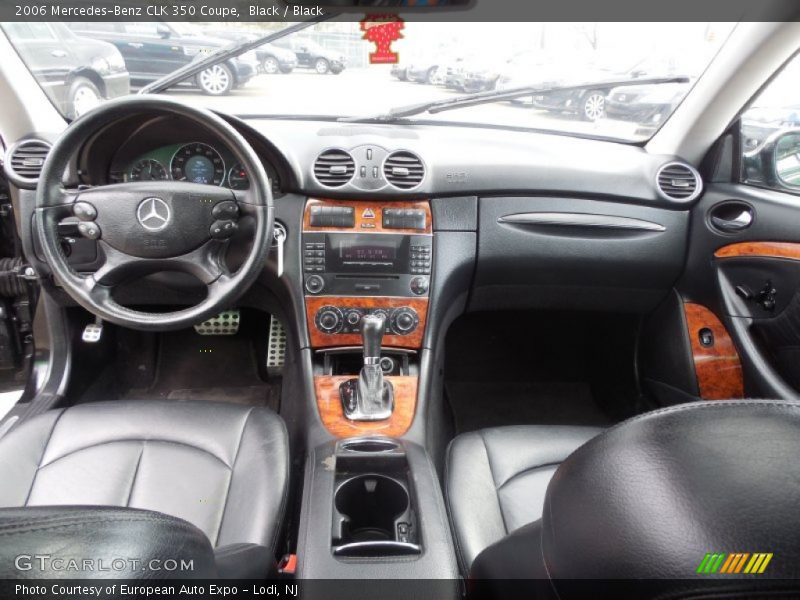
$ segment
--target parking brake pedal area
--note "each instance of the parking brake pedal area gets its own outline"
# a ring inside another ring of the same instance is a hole
[[[267,351],[267,371],[268,375],[279,375],[282,371],[284,364],[286,349],[286,332],[281,321],[275,315],[270,315],[270,324],[269,337]]]
[[[201,335],[234,335],[238,332],[240,323],[240,313],[239,309],[232,309],[221,313],[202,323],[194,326],[195,331]]]

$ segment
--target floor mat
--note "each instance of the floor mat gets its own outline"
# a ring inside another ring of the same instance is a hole
[[[581,382],[502,382],[490,383],[484,382],[450,381],[445,386],[454,416],[456,429],[460,433],[491,427],[527,424],[608,426],[611,422],[594,401],[589,384]]]

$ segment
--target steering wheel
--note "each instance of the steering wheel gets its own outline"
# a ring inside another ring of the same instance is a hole
[[[137,330],[162,331],[183,328],[206,320],[230,305],[252,284],[265,264],[272,239],[274,214],[271,187],[261,161],[242,135],[223,119],[207,110],[191,107],[174,100],[156,96],[133,96],[107,102],[73,122],[53,146],[43,166],[36,193],[36,228],[45,261],[68,295],[93,314],[112,323]],[[76,150],[89,138],[118,119],[141,113],[184,118],[197,124],[218,137],[231,151],[249,174],[250,189],[240,193],[223,187],[175,181],[134,182],[88,188],[66,189],[62,183],[65,171]],[[134,310],[121,306],[112,298],[114,287],[131,278],[164,271],[191,273],[206,286],[207,294],[202,302],[186,309],[163,313]],[[79,218],[78,229],[83,237],[96,240],[103,257],[103,265],[94,273],[77,273],[69,264],[61,247],[57,231],[58,223],[69,215]],[[252,246],[236,272],[231,273],[223,261],[230,237],[234,234],[242,216],[254,220]]]

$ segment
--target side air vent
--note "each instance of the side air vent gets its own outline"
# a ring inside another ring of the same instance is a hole
[[[10,148],[5,160],[5,171],[10,180],[19,187],[26,188],[31,188],[35,186],[47,156],[51,148],[50,144],[44,141],[31,139],[19,142]]]
[[[421,160],[416,154],[406,151],[398,151],[389,155],[383,164],[384,175],[388,182],[400,189],[407,190],[417,187],[423,180],[425,173],[425,168]]]
[[[662,195],[669,200],[685,202],[691,201],[698,197],[702,190],[702,181],[697,171],[693,168],[683,163],[672,162],[665,165],[660,168],[657,175],[657,182],[658,188]]]
[[[327,187],[340,187],[346,184],[353,178],[355,171],[355,163],[353,158],[348,152],[338,149],[331,149],[323,152],[319,155],[314,164],[314,175],[319,183]]]

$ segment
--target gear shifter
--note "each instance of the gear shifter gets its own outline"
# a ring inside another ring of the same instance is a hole
[[[340,395],[345,416],[350,420],[367,421],[381,420],[389,418],[392,414],[394,402],[392,383],[384,380],[383,372],[380,365],[382,339],[385,329],[385,317],[381,315],[365,315],[362,320],[362,337],[364,357],[364,363],[358,378],[343,382],[340,386]]]

